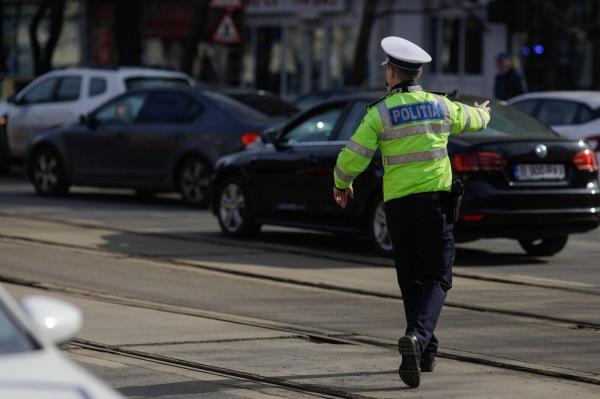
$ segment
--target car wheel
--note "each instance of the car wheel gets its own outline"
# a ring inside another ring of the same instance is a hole
[[[211,170],[208,164],[200,157],[190,157],[184,161],[179,169],[178,178],[178,182],[179,190],[185,202],[194,206],[207,206],[209,198],[209,191]]]
[[[220,186],[217,197],[217,215],[222,232],[227,236],[234,237],[247,237],[252,236],[258,233],[260,229],[260,225],[253,220],[247,196],[241,183],[236,180],[229,180]]]
[[[519,244],[526,252],[530,256],[550,256],[554,255],[559,252],[565,247],[568,240],[568,236],[566,234],[565,236],[551,237],[529,240],[519,240]]]
[[[385,211],[384,201],[380,199],[376,200],[371,208],[371,214],[369,226],[369,231],[372,244],[373,247],[378,254],[385,256],[393,256],[393,247],[390,234],[387,227],[387,223]]]
[[[45,148],[36,152],[33,160],[32,177],[34,188],[38,194],[47,195],[57,195],[66,194],[69,188],[69,184],[62,161],[56,151],[49,148]]]
[[[10,163],[5,155],[2,152],[0,148],[0,175],[6,175],[10,173],[10,167],[11,167]]]

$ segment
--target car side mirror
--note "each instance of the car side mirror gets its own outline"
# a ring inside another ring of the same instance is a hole
[[[16,105],[17,103],[15,94],[12,94],[6,98],[6,102],[12,104]]]
[[[20,302],[21,306],[43,334],[56,344],[63,344],[75,337],[82,327],[82,315],[80,310],[76,307],[64,301],[54,298],[34,295],[23,298]]]

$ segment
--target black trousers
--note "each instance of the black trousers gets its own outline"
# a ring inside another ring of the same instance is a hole
[[[452,287],[452,267],[455,256],[455,249],[453,233],[453,221],[450,208],[450,194],[443,192],[415,194],[386,202],[385,207],[388,228],[394,248],[395,260],[398,281],[402,294],[407,324],[406,333],[417,336],[424,357],[434,358],[438,345],[438,341],[434,333],[448,290]]]

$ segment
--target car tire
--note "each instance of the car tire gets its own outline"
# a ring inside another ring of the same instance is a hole
[[[183,161],[178,169],[177,176],[178,189],[184,201],[190,205],[197,207],[206,207],[209,202],[209,195],[211,168],[205,160],[197,156],[193,156],[187,158]]]
[[[527,255],[532,256],[550,256],[554,255],[562,250],[566,246],[568,239],[568,235],[563,236],[548,237],[537,239],[519,240],[520,246],[526,251]]]
[[[387,225],[384,202],[381,198],[377,198],[370,207],[370,216],[369,220],[368,231],[372,246],[377,254],[387,257],[393,256],[393,248]]]
[[[34,187],[37,193],[43,195],[63,195],[69,192],[69,183],[62,160],[56,150],[49,148],[44,148],[35,152],[32,161],[32,169],[31,176]]]
[[[228,237],[241,238],[245,238],[255,236],[260,230],[261,226],[254,221],[246,190],[241,182],[237,179],[229,179],[219,186],[218,192],[216,198],[217,216],[222,233]]]

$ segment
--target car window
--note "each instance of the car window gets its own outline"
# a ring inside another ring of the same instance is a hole
[[[337,121],[341,114],[343,107],[341,106],[317,114],[307,119],[287,132],[284,137],[285,142],[292,144],[295,143],[309,142],[328,141],[332,134]]]
[[[490,103],[491,109],[491,118],[487,128],[480,132],[474,133],[462,133],[465,134],[473,134],[478,136],[497,137],[539,138],[542,137],[555,138],[560,136],[538,120],[520,110],[513,106],[495,100]],[[464,96],[458,100],[464,104],[471,105],[476,101],[482,103],[486,99],[469,96]]]
[[[537,118],[544,123],[550,126],[557,125],[567,125],[575,123],[577,113],[579,104],[575,102],[562,100],[543,100],[541,103],[540,109],[538,113]]]
[[[133,123],[136,119],[145,102],[148,95],[147,93],[130,95],[119,98],[100,108],[95,114],[96,120],[101,124],[129,123]]]
[[[88,95],[91,97],[96,96],[102,94],[106,91],[107,84],[106,79],[97,77],[92,77],[94,78],[91,78],[89,90]]]
[[[168,87],[173,87],[186,88],[191,86],[187,79],[180,78],[152,77],[133,77],[125,79],[125,85],[128,90],[140,89],[145,88]]]
[[[11,315],[1,302],[0,305],[0,354],[4,354],[24,352],[32,351],[38,349],[38,347],[24,329],[17,324]]]
[[[594,118],[594,116],[592,110],[587,105],[581,104],[579,108],[579,111],[576,122],[577,123],[579,124],[588,122]]]
[[[356,131],[358,127],[364,118],[366,114],[366,108],[369,103],[365,101],[358,101],[353,104],[349,112],[346,117],[342,126],[339,133],[338,140],[343,141],[347,141]]]
[[[264,114],[238,101],[224,95],[217,93],[203,90],[202,95],[211,103],[215,105],[222,111],[227,114],[227,117],[232,118],[242,123],[267,124],[269,120]]]
[[[188,123],[194,121],[204,109],[195,99],[188,95],[184,94],[164,92],[159,92],[151,94],[145,103],[136,119],[136,123]]]
[[[512,104],[514,106],[527,113],[534,116],[534,112],[539,100],[535,99],[531,99],[529,100],[525,100],[516,102]]]
[[[39,83],[30,89],[19,99],[19,103],[24,104],[31,104],[47,102],[52,101],[53,97],[54,91],[55,86],[58,80],[57,78],[52,78]]]
[[[69,77],[64,77],[60,79],[56,92],[56,101],[72,101],[78,99],[80,94],[81,81],[81,77],[75,76]]]
[[[297,108],[291,104],[275,96],[254,94],[236,94],[230,94],[229,96],[269,116],[281,116],[285,117],[293,115],[298,112]]]

